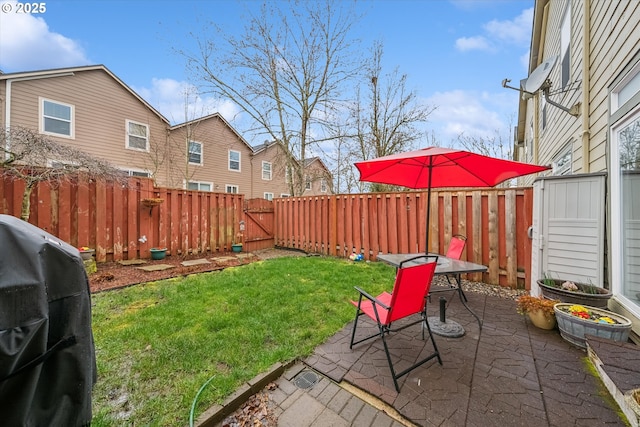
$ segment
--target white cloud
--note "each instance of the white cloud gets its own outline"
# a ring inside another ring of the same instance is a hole
[[[167,78],[152,78],[151,87],[132,88],[169,120],[173,125],[196,119],[210,114],[217,113],[221,114],[225,119],[233,124],[240,110],[237,106],[230,101],[200,95],[196,87],[188,82],[175,80]]]
[[[0,12],[0,68],[5,72],[25,71],[39,69],[59,68],[63,67],[85,65],[90,63],[81,46],[75,41],[51,31],[43,18],[31,14],[5,13]],[[4,5],[9,4],[15,10],[15,2],[5,2]]]
[[[451,141],[455,141],[459,135],[489,138],[493,136],[498,132],[509,132],[508,114],[513,111],[513,107],[517,102],[513,95],[502,93],[481,93],[459,90],[444,92],[438,92],[427,99],[426,103],[437,107],[430,117],[429,124],[434,130],[441,143],[445,145]]]
[[[488,51],[497,50],[497,46],[506,45],[527,46],[530,41],[533,18],[533,8],[524,9],[522,13],[512,20],[493,20],[483,25],[485,34],[467,37],[458,38],[455,43],[456,50],[464,51],[477,50]]]
[[[525,10],[513,20],[507,20],[503,21],[493,20],[483,26],[491,39],[499,40],[502,42],[519,45],[525,45],[530,42],[533,17],[533,7]]]
[[[466,37],[458,38],[455,43],[456,49],[461,51],[478,50],[490,50],[491,48],[490,44],[484,37],[480,36],[473,37]]]

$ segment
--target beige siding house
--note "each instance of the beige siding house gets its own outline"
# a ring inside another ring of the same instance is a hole
[[[253,146],[254,154],[252,159],[253,167],[253,197],[262,197],[268,199],[291,196],[292,192],[287,178],[286,167],[287,162],[285,152],[281,145],[275,142],[266,142],[258,146]]]
[[[597,245],[602,245],[602,265],[597,265],[604,277],[604,283],[615,295],[608,307],[632,319],[635,333],[640,333],[640,64],[640,2],[633,0],[536,0],[535,4],[528,79],[522,82],[524,91],[519,106],[516,152],[517,160],[553,166],[553,174],[566,176],[570,179],[589,179],[597,175],[604,176],[606,183],[594,202],[603,206],[594,219],[606,225]],[[533,177],[521,178],[520,184],[529,185],[533,183]],[[544,64],[551,66],[539,79]],[[585,215],[584,209],[575,213],[576,218]],[[566,241],[574,239],[575,235],[567,232]],[[567,192],[562,201],[574,196],[572,192]],[[550,85],[545,97],[545,82]],[[544,211],[540,218],[546,219]]]
[[[255,188],[254,197],[287,197],[292,194],[292,190],[287,172],[287,161],[284,149],[280,144],[273,142],[267,142],[254,148],[254,172],[253,181]],[[304,161],[304,183],[302,196],[324,195],[333,194],[332,187],[332,176],[324,163],[318,156]]]
[[[153,177],[158,186],[206,191],[241,193],[248,198],[269,198],[286,196],[290,193],[278,148],[260,147],[255,151],[233,127],[218,113],[172,126],[169,121],[103,65],[96,65],[61,69],[0,74],[0,122],[4,128],[19,126],[35,129],[60,143],[73,146],[97,158],[103,159],[132,175]],[[317,162],[312,162],[309,176],[317,177]],[[314,182],[311,194],[321,187]]]
[[[251,147],[229,124],[221,115],[216,113],[211,115],[174,126],[170,128],[169,137],[170,150],[188,154],[175,158],[167,158],[173,179],[172,186],[195,190],[236,193],[241,193],[250,198],[257,197],[252,194],[252,168],[251,159],[253,152]]]
[[[326,166],[319,157],[314,157],[305,160],[304,176],[305,176],[304,196],[317,195],[324,195],[333,194],[331,174]]]
[[[165,146],[169,121],[158,112],[121,81],[104,66],[83,67],[8,74],[0,74],[0,107],[3,127],[22,126],[37,130],[60,143],[71,145],[95,157],[107,160],[115,166],[134,174],[140,173],[144,175],[155,173],[157,181],[162,185],[169,179],[164,169],[155,170],[150,154],[155,146]]]

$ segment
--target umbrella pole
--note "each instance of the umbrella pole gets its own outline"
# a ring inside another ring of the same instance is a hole
[[[429,254],[429,250],[430,218],[430,212],[431,208],[430,203],[431,196],[432,174],[432,169],[433,157],[429,158],[428,174],[429,172],[428,183],[427,209],[426,233],[426,241],[425,254]]]

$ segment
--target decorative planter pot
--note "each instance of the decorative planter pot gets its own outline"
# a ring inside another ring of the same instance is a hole
[[[564,280],[553,280],[555,286],[546,285],[541,279],[537,281],[544,297],[548,299],[555,299],[567,303],[576,304],[600,308],[607,308],[608,300],[613,296],[609,290],[592,285],[577,283],[578,291],[569,291],[560,288]]]
[[[582,348],[586,348],[585,335],[590,335],[610,339],[615,341],[624,342],[628,340],[630,330],[632,325],[629,319],[610,311],[595,307],[586,306],[584,307],[590,311],[601,316],[606,316],[618,322],[617,324],[599,323],[595,321],[578,317],[561,310],[575,304],[565,303],[559,303],[554,306],[558,326],[561,336],[566,340]]]
[[[93,249],[89,249],[85,250],[80,250],[80,255],[83,260],[91,260],[95,252],[95,250]]]
[[[232,244],[232,251],[235,252],[241,252],[242,250],[243,245],[241,244]]]
[[[551,330],[555,328],[556,324],[556,319],[554,315],[550,315],[546,314],[541,310],[537,310],[535,311],[531,311],[527,313],[527,314],[533,325],[541,329],[547,330]]]
[[[165,258],[166,254],[167,248],[151,248],[150,250],[151,254],[151,258],[154,260],[160,260]]]

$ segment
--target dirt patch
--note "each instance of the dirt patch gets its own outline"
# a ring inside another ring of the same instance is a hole
[[[96,272],[89,275],[90,291],[94,293],[148,282],[176,277],[182,277],[192,274],[221,270],[227,267],[241,265],[265,259],[287,256],[305,256],[305,252],[279,249],[268,249],[247,253],[239,253],[203,254],[184,256],[168,256],[161,260],[144,260],[144,264],[124,265],[117,262],[99,263]],[[172,267],[154,271],[145,271],[138,267],[147,267],[160,266],[164,264]],[[210,262],[186,266],[181,263],[191,260],[206,260]]]

